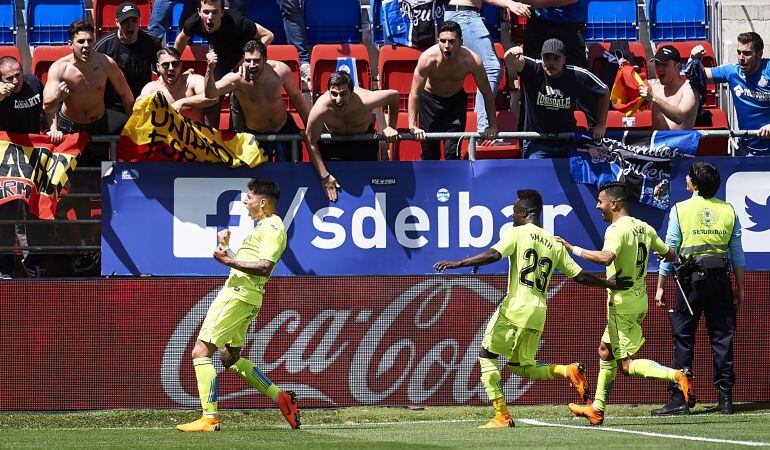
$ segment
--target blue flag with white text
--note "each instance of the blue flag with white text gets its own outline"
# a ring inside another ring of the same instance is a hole
[[[598,187],[609,182],[619,181],[624,182],[629,189],[631,196],[641,202],[664,210],[670,208],[670,158],[695,156],[701,134],[695,131],[609,131],[601,141],[595,141],[589,133],[576,133],[578,145],[571,158],[570,167],[572,179],[577,183],[594,184]]]

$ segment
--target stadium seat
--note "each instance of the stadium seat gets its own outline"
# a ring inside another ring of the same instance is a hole
[[[521,144],[519,139],[513,139],[509,144],[485,146],[478,142],[476,148],[476,159],[513,159],[522,157],[522,153]],[[498,110],[496,114],[498,130],[508,132],[517,131],[518,127],[518,119],[512,111],[502,110]],[[466,127],[466,131],[476,131],[476,120],[475,113],[471,112]],[[464,140],[463,147],[463,159],[467,159],[467,149],[468,143]],[[509,139],[504,140],[509,141]]]
[[[268,59],[282,62],[288,65],[293,72],[295,81],[298,87],[300,86],[300,66],[299,55],[296,47],[292,45],[277,45],[271,44],[268,48]],[[295,107],[291,102],[283,88],[282,91],[282,96],[289,111],[296,111]]]
[[[579,131],[586,131],[588,130],[588,126],[587,119],[584,112],[582,111],[576,110],[575,112],[574,110],[574,115],[576,122],[576,126]]]
[[[588,67],[591,72],[600,77],[601,77],[602,65],[607,61],[603,53],[610,50],[611,46],[611,42],[598,42],[588,45]],[[639,67],[639,73],[644,78],[649,78],[649,69],[645,51],[643,45],[639,42],[628,42],[629,49],[635,58],[634,64]]]
[[[362,43],[360,0],[308,0],[304,3],[307,34],[307,41],[309,45],[322,44]]]
[[[651,0],[646,2],[650,41],[655,42],[672,41],[708,40],[708,18],[706,0]]]
[[[652,125],[651,110],[646,110],[640,111],[627,118],[625,114],[619,111],[610,110],[608,113],[606,126],[608,130],[624,130],[633,129],[637,131],[652,130]]]
[[[419,142],[411,140],[400,140],[390,145],[390,159],[394,161],[417,161],[421,160],[421,146]],[[409,133],[408,120],[408,114],[405,112],[400,112],[398,116],[397,129],[399,133]]]
[[[117,29],[116,20],[116,8],[125,0],[93,0],[93,11],[97,36],[101,36]],[[134,2],[137,6],[140,12],[140,26],[145,29],[149,24],[152,6],[150,0],[135,0]]]
[[[15,0],[0,0],[0,45],[5,46],[11,46],[15,44],[15,36],[17,32],[16,15]]]
[[[166,40],[168,46],[173,46],[175,40],[180,31],[180,27],[178,25],[184,5],[184,0],[174,0],[174,4],[172,8],[172,19],[170,24],[166,30]],[[190,44],[207,45],[207,41],[199,36],[196,36],[191,39]]]
[[[715,53],[709,41],[692,41],[690,42],[661,42],[656,45],[656,50],[664,45],[672,45],[679,51],[683,67],[688,61],[690,53],[695,46],[700,45],[704,47],[706,53],[702,59],[702,63],[704,67],[717,67]],[[715,84],[707,84],[706,102],[703,108],[713,108],[718,107],[718,101],[717,88]]]
[[[181,70],[186,71],[190,69],[193,69],[195,73],[200,75],[205,76],[207,68],[206,54],[208,50],[207,46],[199,45],[187,45],[181,55],[180,61],[181,63]]]
[[[726,114],[722,109],[715,108],[703,109],[696,122],[694,130],[727,130],[730,128]],[[721,137],[719,138],[701,138],[696,155],[699,156],[728,156],[728,137]]]
[[[379,72],[380,89],[394,89],[399,92],[400,100],[400,111],[407,111],[407,103],[414,71],[418,59],[421,54],[419,50],[413,48],[393,45],[385,45],[380,49],[379,58]]]
[[[313,47],[311,55],[311,72],[312,76],[311,87],[314,99],[327,90],[327,82],[330,74],[337,68],[337,57],[351,57],[356,58],[356,63],[359,85],[364,88],[370,89],[371,83],[371,72],[369,55],[366,47],[362,44],[340,44],[336,45],[326,44],[320,44]]]
[[[638,31],[637,4],[636,0],[589,0],[587,8],[587,14],[588,18],[585,29],[586,42],[596,42],[618,40],[636,41],[638,37]]]
[[[67,29],[73,21],[84,19],[85,15],[85,6],[82,0],[25,0],[25,8],[27,12],[27,41],[30,46],[36,46],[45,45],[49,46],[66,44],[69,39]]]
[[[13,57],[21,62],[22,60],[20,51],[17,47],[13,46],[0,46],[0,58],[7,56]]]
[[[490,34],[490,39],[494,42],[499,42],[501,39],[501,16],[502,12],[500,7],[484,2],[482,5],[482,14],[486,26]]]
[[[35,48],[32,54],[32,58],[31,71],[40,78],[43,84],[45,84],[47,80],[47,74],[50,67],[55,61],[62,57],[72,53],[72,49],[68,46],[41,46]]]
[[[503,71],[501,81],[495,94],[495,99],[496,109],[510,109],[510,96],[508,74],[508,70],[503,58],[505,51],[501,43],[495,43],[494,46]],[[470,111],[474,110],[477,87],[475,80],[470,73],[464,80],[464,91],[468,94],[467,105],[467,110]]]
[[[283,21],[280,9],[276,1],[257,1],[251,0],[247,12],[247,17],[253,21],[271,31],[274,35],[273,45],[278,44],[286,44],[288,43],[284,28]]]

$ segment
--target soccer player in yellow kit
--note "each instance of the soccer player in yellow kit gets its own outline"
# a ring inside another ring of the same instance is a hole
[[[569,243],[558,237],[556,239],[575,255],[595,263],[607,266],[606,273],[608,277],[620,272],[633,274],[634,286],[624,291],[608,290],[608,316],[607,325],[599,347],[600,365],[594,403],[584,405],[571,403],[567,406],[577,416],[586,417],[591,425],[599,425],[603,422],[604,412],[612,384],[616,378],[619,361],[623,373],[627,375],[675,382],[682,391],[687,402],[694,397],[691,387],[691,374],[689,369],[675,370],[648,359],[633,359],[645,341],[642,335],[641,323],[648,310],[648,300],[645,281],[650,251],[655,251],[667,261],[672,261],[675,257],[674,250],[667,247],[649,224],[628,215],[628,194],[624,184],[615,182],[601,186],[596,207],[600,210],[605,222],[611,222],[605,233],[605,242],[602,250],[587,250]]]
[[[479,354],[482,381],[495,412],[494,419],[478,428],[502,428],[514,426],[500,386],[501,375],[498,366],[498,355],[506,356],[511,373],[534,380],[553,378],[557,375],[568,379],[585,402],[588,394],[588,385],[582,364],[542,364],[534,360],[546,317],[548,286],[555,269],[561,270],[565,275],[582,284],[591,286],[617,289],[631,287],[630,277],[614,276],[607,280],[601,280],[583,271],[572,259],[551,234],[541,228],[540,221],[543,205],[541,195],[535,190],[519,190],[513,213],[514,226],[505,231],[498,242],[486,251],[459,261],[439,261],[434,266],[436,271],[489,264],[506,257],[509,261],[508,292],[487,325]]]
[[[240,356],[240,350],[244,342],[249,325],[256,316],[261,306],[266,284],[287,243],[287,236],[282,220],[276,213],[276,206],[280,193],[275,181],[264,179],[251,179],[248,184],[248,191],[244,202],[250,217],[258,222],[235,255],[229,248],[230,230],[223,230],[218,235],[218,246],[213,256],[217,261],[231,268],[230,274],[224,286],[210,306],[192,353],[193,362],[203,414],[200,419],[176,427],[179,431],[192,432],[220,431],[220,424],[217,403],[217,373],[211,358],[218,348],[222,363],[227,369],[276,402],[282,414],[293,430],[300,427],[300,415],[295,394],[290,391],[283,391],[274,384],[249,360]]]

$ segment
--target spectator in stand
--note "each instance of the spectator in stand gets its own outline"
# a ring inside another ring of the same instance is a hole
[[[533,131],[546,133],[573,132],[577,130],[574,114],[578,98],[590,96],[600,99],[596,112],[597,122],[593,128],[594,139],[602,139],[606,130],[606,120],[609,103],[610,90],[592,73],[582,68],[565,64],[566,54],[566,47],[559,39],[549,39],[543,45],[541,52],[542,60],[537,60],[524,56],[522,47],[513,47],[506,52],[505,59],[513,71],[520,74],[521,86],[524,93],[526,109],[524,131]],[[524,158],[553,158],[569,156],[574,146],[573,142],[553,141],[523,141]]]
[[[308,113],[307,106],[297,85],[291,69],[284,62],[268,60],[266,45],[259,41],[251,40],[242,47],[243,66],[237,73],[228,73],[215,83],[214,78],[219,62],[219,56],[212,51],[207,54],[207,70],[205,78],[205,93],[207,98],[214,99],[232,93],[231,102],[241,100],[243,107],[243,128],[236,130],[257,134],[299,134],[300,130],[287,110],[281,94],[282,89],[286,92],[298,112],[303,123],[307,123]],[[266,142],[260,142],[272,160],[291,161],[290,142]]]
[[[694,127],[698,110],[698,99],[689,82],[680,72],[681,68],[680,55],[677,49],[669,44],[661,47],[651,60],[655,63],[655,69],[656,79],[649,81],[650,89],[645,85],[639,86],[639,95],[651,104],[653,130],[690,130]]]
[[[135,110],[144,98],[151,96],[160,91],[166,98],[173,108],[186,117],[196,122],[203,122],[204,109],[217,103],[217,100],[207,99],[205,95],[205,80],[202,75],[194,74],[190,70],[182,74],[180,64],[180,55],[174,47],[161,48],[157,53],[157,61],[156,69],[159,75],[158,79],[150,82],[145,85],[135,103]]]
[[[0,57],[0,130],[13,133],[40,134],[43,129],[47,130],[50,126],[44,125],[43,116],[43,85],[37,76],[33,74],[24,74],[20,62],[12,56]],[[0,220],[18,220],[24,218],[32,218],[27,213],[26,204],[19,200],[0,205]],[[0,224],[0,247],[10,247],[14,245],[18,227],[13,224]],[[0,278],[11,278],[15,268],[15,256],[10,252],[2,252],[0,256]],[[27,253],[23,263],[28,273],[32,276],[42,276],[41,255]],[[26,229],[27,242],[32,241],[30,233],[34,228],[28,225]],[[61,137],[61,133],[56,131],[55,135],[57,142]],[[35,236],[42,235],[39,231]]]
[[[105,54],[114,60],[123,73],[134,97],[138,96],[145,85],[151,81],[153,65],[157,62],[157,53],[162,47],[160,40],[146,31],[140,29],[140,11],[134,2],[127,1],[120,4],[116,10],[116,18],[117,30],[102,37],[94,47],[95,51]],[[121,99],[117,94],[112,86],[108,84],[105,94],[105,103],[107,110],[110,134],[119,134],[128,118],[123,107]]]
[[[737,35],[738,44],[737,49],[738,63],[709,68],[704,68],[707,80],[716,83],[729,83],[737,115],[739,128],[743,130],[759,130],[759,137],[742,137],[739,141],[736,156],[770,156],[770,60],[762,58],[764,45],[761,36],[754,32],[747,32]],[[702,58],[705,54],[705,49],[699,45],[692,49],[691,58]]]
[[[418,60],[414,73],[408,103],[408,117],[410,131],[416,139],[421,141],[423,160],[440,160],[441,142],[437,140],[433,141],[425,141],[425,132],[465,132],[467,95],[463,87],[466,76],[471,73],[482,94],[489,124],[485,130],[479,130],[485,139],[494,139],[497,133],[494,98],[484,67],[478,55],[463,46],[462,31],[458,23],[446,20],[439,29],[438,43],[423,52]],[[446,139],[444,143],[444,159],[459,159],[458,139]]]
[[[495,95],[499,86],[502,75],[502,69],[487,28],[482,17],[482,0],[452,0],[445,8],[444,19],[458,23],[462,29],[463,39],[463,45],[478,55],[484,66],[492,93]],[[519,16],[530,17],[530,5],[510,0],[485,0],[486,2],[506,9]],[[477,90],[474,109],[477,115],[477,130],[485,130],[488,126],[488,122],[484,100],[480,90]]]
[[[285,33],[289,43],[295,46],[298,50],[300,62],[300,73],[302,82],[309,86],[310,80],[310,52],[307,43],[304,13],[300,0],[276,0],[281,11]]]
[[[162,40],[169,25],[171,18],[173,6],[175,2],[174,0],[154,0],[150,21],[148,27],[148,32]],[[199,0],[184,0],[183,8],[180,15],[179,25],[183,25],[191,16],[195,14]],[[237,11],[242,15],[246,15],[248,4],[247,0],[230,0],[229,5],[230,11]]]
[[[228,11],[223,11],[222,0],[200,0],[198,14],[190,17],[185,23],[175,41],[174,46],[177,50],[181,54],[191,38],[198,35],[207,40],[211,49],[217,56],[218,61],[213,72],[214,80],[218,81],[238,67],[243,55],[242,49],[247,42],[254,39],[261,41],[266,46],[273,42],[274,36],[272,32],[239,14],[233,14]],[[206,109],[206,119],[208,124],[215,127],[219,127],[219,104]],[[231,101],[231,116],[237,130],[242,127],[242,114],[237,101]]]

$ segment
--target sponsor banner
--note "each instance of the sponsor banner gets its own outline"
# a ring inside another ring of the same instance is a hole
[[[576,151],[571,158],[571,172],[574,182],[593,184],[598,187],[609,182],[622,181],[628,187],[631,197],[642,203],[664,210],[670,208],[670,165],[673,158],[685,156],[692,156],[697,152],[700,134],[694,131],[656,131],[650,132],[610,131],[598,144],[589,133],[577,133],[578,145]]]
[[[65,135],[61,143],[52,145],[49,136],[9,133],[0,131],[0,205],[17,200],[23,201],[29,205],[29,212],[42,219],[54,219],[59,195],[75,169],[78,157],[89,138],[87,133]]]
[[[162,93],[158,92],[153,96],[145,98],[131,115],[123,129],[118,146],[120,160],[126,161],[171,161],[223,163],[230,167],[248,166],[253,167],[267,161],[267,156],[251,134],[222,132],[184,117],[172,107]]]
[[[315,173],[309,164],[276,163],[252,169],[231,169],[206,165],[135,164],[121,163],[103,180],[102,269],[103,275],[225,275],[228,269],[212,259],[217,231],[228,227],[232,232],[231,245],[236,248],[254,225],[241,202],[250,177],[267,177],[278,181],[282,193],[277,209],[284,220],[289,238],[287,249],[276,267],[275,275],[320,275],[427,274],[436,260],[466,258],[494,244],[503,228],[511,226],[512,205],[518,189],[538,189],[544,197],[543,228],[585,248],[601,248],[606,227],[596,206],[596,187],[572,182],[569,159],[555,160],[477,161],[438,161],[379,163],[329,163],[329,167],[344,187],[337,204],[327,201]],[[743,228],[748,270],[770,270],[770,237],[767,200],[770,190],[770,159],[712,158],[722,174],[723,185],[718,196],[733,203]],[[669,212],[634,202],[630,213],[651,224],[664,237]],[[677,159],[670,188],[673,203],[686,198],[685,177],[692,159]],[[507,273],[507,261],[480,268],[483,273]],[[578,260],[587,270],[602,271],[601,267]],[[657,258],[651,258],[650,271],[657,268]]]
[[[506,276],[343,277],[281,277],[270,280],[261,311],[249,330],[241,355],[254,361],[275,384],[298,393],[302,407],[373,405],[481,405],[487,403],[478,367],[478,352],[486,323],[504,294]],[[0,293],[0,337],[6,344],[0,354],[6,362],[14,360],[18,348],[24,348],[24,364],[6,364],[0,386],[0,411],[200,407],[190,355],[205,314],[224,280],[220,278],[139,278],[129,279],[6,281]],[[544,362],[585,362],[592,387],[598,370],[596,350],[606,322],[606,294],[601,290],[584,287],[557,275],[551,283],[547,322],[536,358]],[[768,272],[746,274],[746,301],[738,315],[735,351],[736,383],[735,402],[761,402],[770,400],[770,386],[762,375],[770,369],[767,357],[756,357],[770,347],[769,334],[755,332],[769,328],[765,308],[770,281]],[[532,381],[511,375],[501,360],[502,388],[510,404],[565,403],[578,399],[566,380]],[[219,380],[219,403],[221,408],[274,408],[272,402],[224,369],[215,357]],[[646,342],[639,355],[666,364],[671,361],[672,349],[666,310],[652,306],[643,325]],[[618,375],[609,403],[663,403],[667,398],[666,383]],[[703,320],[696,334],[695,389],[700,402],[714,402],[711,355]],[[675,284],[667,283],[667,298],[675,296]],[[654,286],[656,275],[649,275],[648,286]]]
[[[596,187],[572,182],[569,159],[555,160],[535,160],[451,161],[328,163],[329,168],[343,187],[338,203],[329,203],[310,164],[276,163],[249,169],[231,169],[206,165],[136,164],[118,163],[109,177],[103,178],[102,269],[103,275],[226,275],[227,269],[212,258],[217,231],[228,227],[232,231],[231,246],[237,247],[254,225],[241,201],[250,177],[267,177],[277,181],[282,191],[278,209],[288,232],[288,246],[275,270],[274,275],[336,275],[427,274],[437,260],[465,258],[491,246],[511,223],[512,206],[518,189],[538,189],[544,198],[543,228],[585,248],[601,248],[606,227],[596,206]],[[633,204],[630,211],[663,233],[664,211],[645,205]],[[480,268],[483,273],[507,273],[507,261]],[[594,271],[604,268],[584,263]]]

